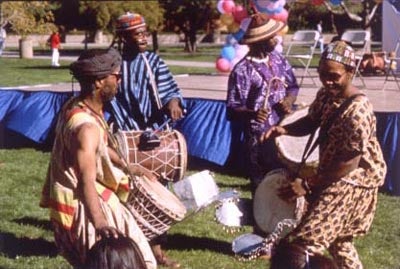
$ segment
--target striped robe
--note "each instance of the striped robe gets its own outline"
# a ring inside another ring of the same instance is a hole
[[[148,128],[156,128],[162,124],[166,119],[165,113],[157,108],[156,100],[154,96],[149,73],[142,55],[147,58],[155,80],[158,89],[158,93],[162,106],[166,105],[172,98],[178,98],[182,101],[182,97],[180,91],[173,77],[165,63],[158,55],[152,52],[147,51],[138,54],[132,58],[124,55],[121,69],[123,74],[119,90],[115,98],[111,103],[110,111],[112,119],[115,123],[117,128],[123,130],[144,130]]]

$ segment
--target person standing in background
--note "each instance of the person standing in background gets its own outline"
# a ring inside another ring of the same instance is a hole
[[[318,44],[320,48],[321,53],[323,52],[324,48],[324,42],[322,30],[322,21],[318,21],[320,22],[317,25],[317,30],[319,33],[319,37]]]
[[[49,44],[51,48],[52,52],[52,59],[51,66],[54,67],[58,67],[60,66],[59,61],[60,53],[59,55],[59,50],[61,46],[60,36],[57,29],[52,34],[49,39]]]
[[[0,26],[0,56],[2,56],[3,51],[5,47],[6,33],[6,32],[3,26]]]

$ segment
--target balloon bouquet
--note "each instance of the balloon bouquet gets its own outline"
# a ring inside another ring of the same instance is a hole
[[[244,35],[250,22],[250,16],[245,8],[241,5],[236,5],[233,0],[219,0],[217,4],[217,9],[221,14],[220,18],[221,24],[227,28],[229,34],[227,36],[225,43],[222,48],[219,56],[216,61],[216,69],[222,73],[228,73],[232,70],[236,63],[246,55],[248,51],[247,45],[240,45],[239,42]],[[269,17],[279,21],[287,22],[288,12],[284,7],[286,0],[250,0],[250,4],[253,10],[257,12],[266,13]],[[288,30],[287,26],[277,35],[278,43],[275,49],[281,52],[283,51],[282,44],[282,36],[286,34]]]

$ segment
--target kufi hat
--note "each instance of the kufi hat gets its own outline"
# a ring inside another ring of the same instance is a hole
[[[127,12],[126,14],[122,15],[117,19],[116,26],[116,31],[119,32],[129,31],[146,25],[143,15],[142,17],[140,14]]]
[[[271,38],[284,28],[285,24],[281,21],[277,21],[268,17],[265,13],[257,13],[251,16],[251,20],[247,29],[243,37],[240,42],[242,44],[247,44],[256,43],[256,42]]]
[[[122,59],[120,53],[114,48],[110,48],[108,49],[94,49],[88,50],[82,53],[78,59],[70,65],[70,69],[71,73],[76,79],[80,80],[86,78],[101,78],[105,77],[109,75],[117,69],[121,64]]]
[[[346,66],[352,67],[356,67],[356,63],[355,54],[353,48],[345,42],[343,41],[336,41],[329,44],[328,45],[325,49],[321,55],[321,60],[330,60],[335,61],[341,63]]]

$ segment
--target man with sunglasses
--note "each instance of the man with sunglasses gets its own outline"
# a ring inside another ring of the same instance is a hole
[[[116,96],[116,99],[112,101],[110,111],[117,128],[123,130],[134,130],[157,129],[168,119],[175,121],[179,119],[183,116],[183,102],[180,90],[178,86],[164,61],[155,53],[147,50],[147,40],[148,34],[146,24],[144,19],[140,14],[130,13],[128,12],[117,19],[116,27],[117,39],[122,47],[122,57],[123,59],[121,68],[122,74],[120,89]]]
[[[122,45],[122,62],[121,66],[122,76],[120,86],[120,90],[112,102],[109,110],[111,114],[111,120],[117,129],[126,131],[137,130],[145,130],[149,129],[156,130],[168,125],[164,123],[178,120],[183,117],[183,101],[181,92],[167,66],[163,60],[154,52],[147,51],[147,39],[148,35],[146,24],[144,18],[139,14],[129,12],[117,18],[116,27],[117,38],[120,48]],[[158,264],[172,268],[179,268],[180,264],[167,257],[165,253],[161,248],[161,243],[166,242],[166,233],[150,241],[150,243]]]
[[[118,87],[121,57],[118,51],[112,48],[108,50],[87,50],[70,67],[71,73],[79,81],[81,88],[80,95],[67,101],[60,112],[56,128],[56,135],[46,181],[42,193],[41,206],[49,209],[54,230],[55,242],[61,253],[75,268],[83,268],[88,251],[98,239],[112,237],[117,238],[120,233],[131,238],[138,244],[146,263],[146,268],[151,269],[156,268],[156,261],[146,238],[136,222],[133,215],[125,205],[129,191],[129,180],[127,172],[132,176],[139,176],[144,175],[151,180],[156,180],[152,173],[134,165],[127,166],[117,153],[115,145],[109,142],[112,135],[103,116],[103,106],[116,95]]]

